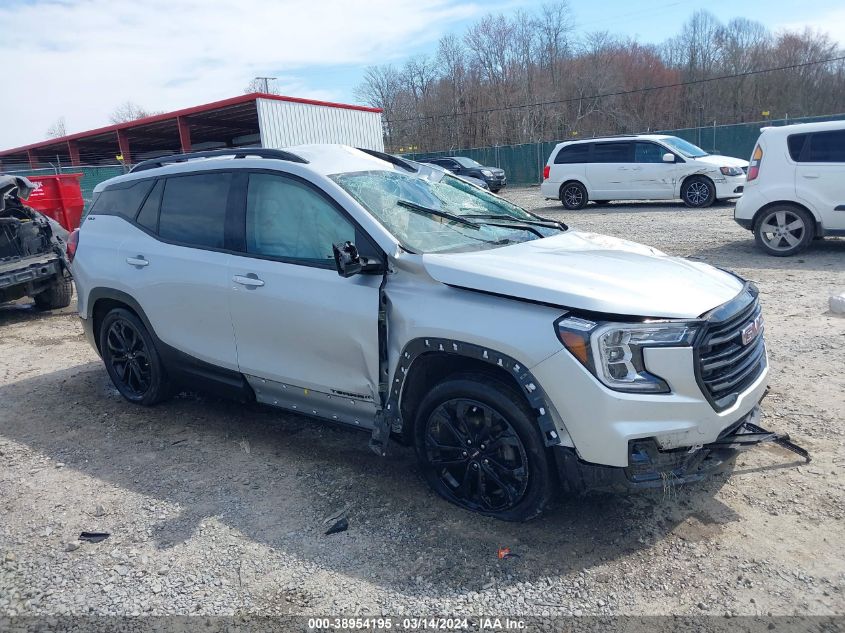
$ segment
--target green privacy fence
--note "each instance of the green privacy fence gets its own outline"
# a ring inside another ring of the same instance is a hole
[[[26,176],[38,176],[60,174],[71,174],[82,173],[80,182],[83,198],[87,209],[91,202],[94,188],[101,182],[125,173],[125,168],[121,165],[91,166],[63,167],[39,169],[3,171],[2,173]]]
[[[558,141],[544,142],[479,148],[457,149],[402,155],[413,160],[457,155],[469,157],[484,165],[500,167],[506,171],[509,183],[514,184],[536,184],[542,181],[542,172],[548,158]],[[704,126],[700,127],[661,131],[652,133],[669,134],[677,136],[696,144],[709,153],[720,154],[745,159],[749,158],[759,135],[760,127],[833,120],[845,120],[845,114],[835,115],[771,120],[737,124]]]

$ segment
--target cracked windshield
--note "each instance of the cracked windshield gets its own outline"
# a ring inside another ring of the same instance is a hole
[[[487,249],[546,237],[560,232],[566,228],[555,222],[541,219],[506,201],[452,176],[444,175],[437,181],[419,176],[390,171],[372,171],[339,174],[331,177],[370,212],[409,250],[422,253],[457,252]]]

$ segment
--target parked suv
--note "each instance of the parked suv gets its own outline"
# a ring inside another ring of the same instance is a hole
[[[680,198],[688,207],[708,207],[716,201],[738,197],[742,194],[748,162],[740,159],[718,155],[710,155],[691,143],[677,137],[662,135],[632,135],[563,142],[554,148],[545,167],[541,192],[547,199],[559,199],[566,208],[572,210],[583,209],[590,199],[601,205],[611,200],[667,200]]]
[[[472,159],[465,157],[454,156],[419,160],[422,162],[433,164],[448,170],[458,176],[472,178],[484,181],[491,191],[495,193],[506,186],[507,182],[505,171],[497,167],[485,166]]]
[[[312,145],[281,150],[253,149],[195,153],[140,163],[131,173],[98,185],[92,207],[81,228],[73,266],[83,327],[117,389],[131,402],[153,406],[185,384],[370,431],[372,448],[383,455],[389,436],[415,446],[424,476],[439,494],[460,506],[502,519],[521,520],[537,515],[556,488],[626,490],[696,480],[729,460],[732,445],[776,438],[753,427],[767,382],[767,360],[757,288],[733,274],[623,240],[581,232],[535,215],[437,169],[430,178],[401,158],[342,146]]]
[[[767,253],[777,256],[793,255],[803,250],[816,238],[827,236],[845,236],[845,120],[763,128],[752,155],[746,192],[735,208],[734,218],[742,227],[753,231],[757,244]]]

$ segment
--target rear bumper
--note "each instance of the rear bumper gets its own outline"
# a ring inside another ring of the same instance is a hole
[[[54,254],[49,255],[36,256],[13,261],[0,265],[0,289],[42,281],[63,273],[63,267],[60,259]]]

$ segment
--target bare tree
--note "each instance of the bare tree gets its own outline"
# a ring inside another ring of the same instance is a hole
[[[276,78],[274,77],[254,77],[247,85],[244,89],[244,94],[261,93],[277,95],[281,94],[275,82]]]
[[[126,101],[115,108],[110,115],[110,121],[115,124],[128,122],[162,113],[159,111],[148,111],[132,101]]]
[[[46,136],[49,138],[58,138],[63,137],[67,135],[65,118],[61,116],[49,126],[46,132]]]

